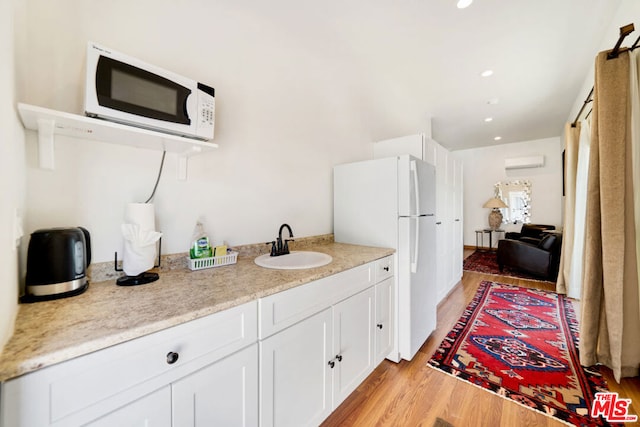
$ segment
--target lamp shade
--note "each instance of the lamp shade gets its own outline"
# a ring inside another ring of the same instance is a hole
[[[500,199],[495,197],[490,199],[482,206],[485,208],[505,208],[508,206]]]

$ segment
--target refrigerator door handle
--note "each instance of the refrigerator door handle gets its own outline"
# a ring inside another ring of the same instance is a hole
[[[414,248],[413,255],[410,266],[412,274],[417,272],[417,265],[419,257],[419,253],[420,221],[420,217],[414,217],[413,220],[415,220]]]
[[[420,215],[420,198],[419,183],[417,167],[416,161],[412,160],[410,163],[410,169],[413,176],[414,186],[414,195],[415,211],[414,215]]]

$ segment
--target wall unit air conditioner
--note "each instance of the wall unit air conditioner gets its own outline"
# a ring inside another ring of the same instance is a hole
[[[544,158],[543,154],[538,156],[534,156],[514,158],[509,158],[505,159],[505,169],[510,169],[531,168],[540,167],[544,166]]]

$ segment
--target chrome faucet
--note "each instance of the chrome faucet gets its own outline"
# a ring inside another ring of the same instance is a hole
[[[271,245],[271,249],[270,256],[276,256],[285,255],[290,253],[288,243],[294,241],[292,238],[294,237],[291,227],[287,224],[282,224],[279,229],[277,241],[267,242],[268,245]],[[289,230],[289,239],[282,239],[282,233],[285,228]]]

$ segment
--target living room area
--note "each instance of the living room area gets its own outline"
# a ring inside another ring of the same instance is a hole
[[[453,153],[464,165],[464,271],[462,283],[479,282],[488,281],[494,285],[510,284],[550,295],[557,295],[569,301],[575,312],[575,328],[582,333],[582,324],[595,316],[587,306],[589,295],[569,288],[570,269],[585,271],[582,267],[586,264],[584,247],[569,249],[569,261],[562,259],[561,249],[566,219],[566,200],[571,188],[565,174],[565,153],[568,136],[464,150]],[[611,391],[634,401],[639,399],[640,379],[636,376],[619,377],[607,366],[600,366],[599,371]],[[575,262],[577,253],[579,257],[578,267],[563,268],[563,264]],[[525,304],[515,308],[528,314],[530,309]],[[567,230],[566,236],[573,242],[573,230]],[[576,343],[576,349],[585,350]],[[570,227],[578,221],[569,223]]]
[[[558,137],[454,151],[453,155],[462,161],[464,174],[463,179],[464,192],[463,213],[464,230],[463,235],[464,246],[468,248],[479,246],[489,246],[489,236],[483,236],[484,242],[476,240],[476,231],[490,228],[488,218],[491,209],[481,207],[496,194],[496,184],[509,184],[517,182],[527,182],[529,189],[528,223],[554,225],[558,231],[562,229],[563,216],[563,174],[562,157],[563,145],[560,137]],[[497,247],[498,240],[505,237],[506,232],[520,232],[522,224],[520,221],[512,221],[499,226],[505,233],[493,232],[491,239],[493,249]],[[544,164],[534,167],[509,167],[504,164],[510,160],[533,157],[542,158]]]
[[[462,161],[464,171],[463,238],[466,255],[473,254],[472,259],[466,258],[466,263],[476,263],[476,271],[492,274],[502,274],[525,278],[555,282],[558,270],[563,228],[563,144],[560,136],[546,139],[491,146],[456,151],[452,154]],[[498,214],[503,220],[490,225],[490,216]],[[499,208],[490,206],[498,200],[504,203]]]

